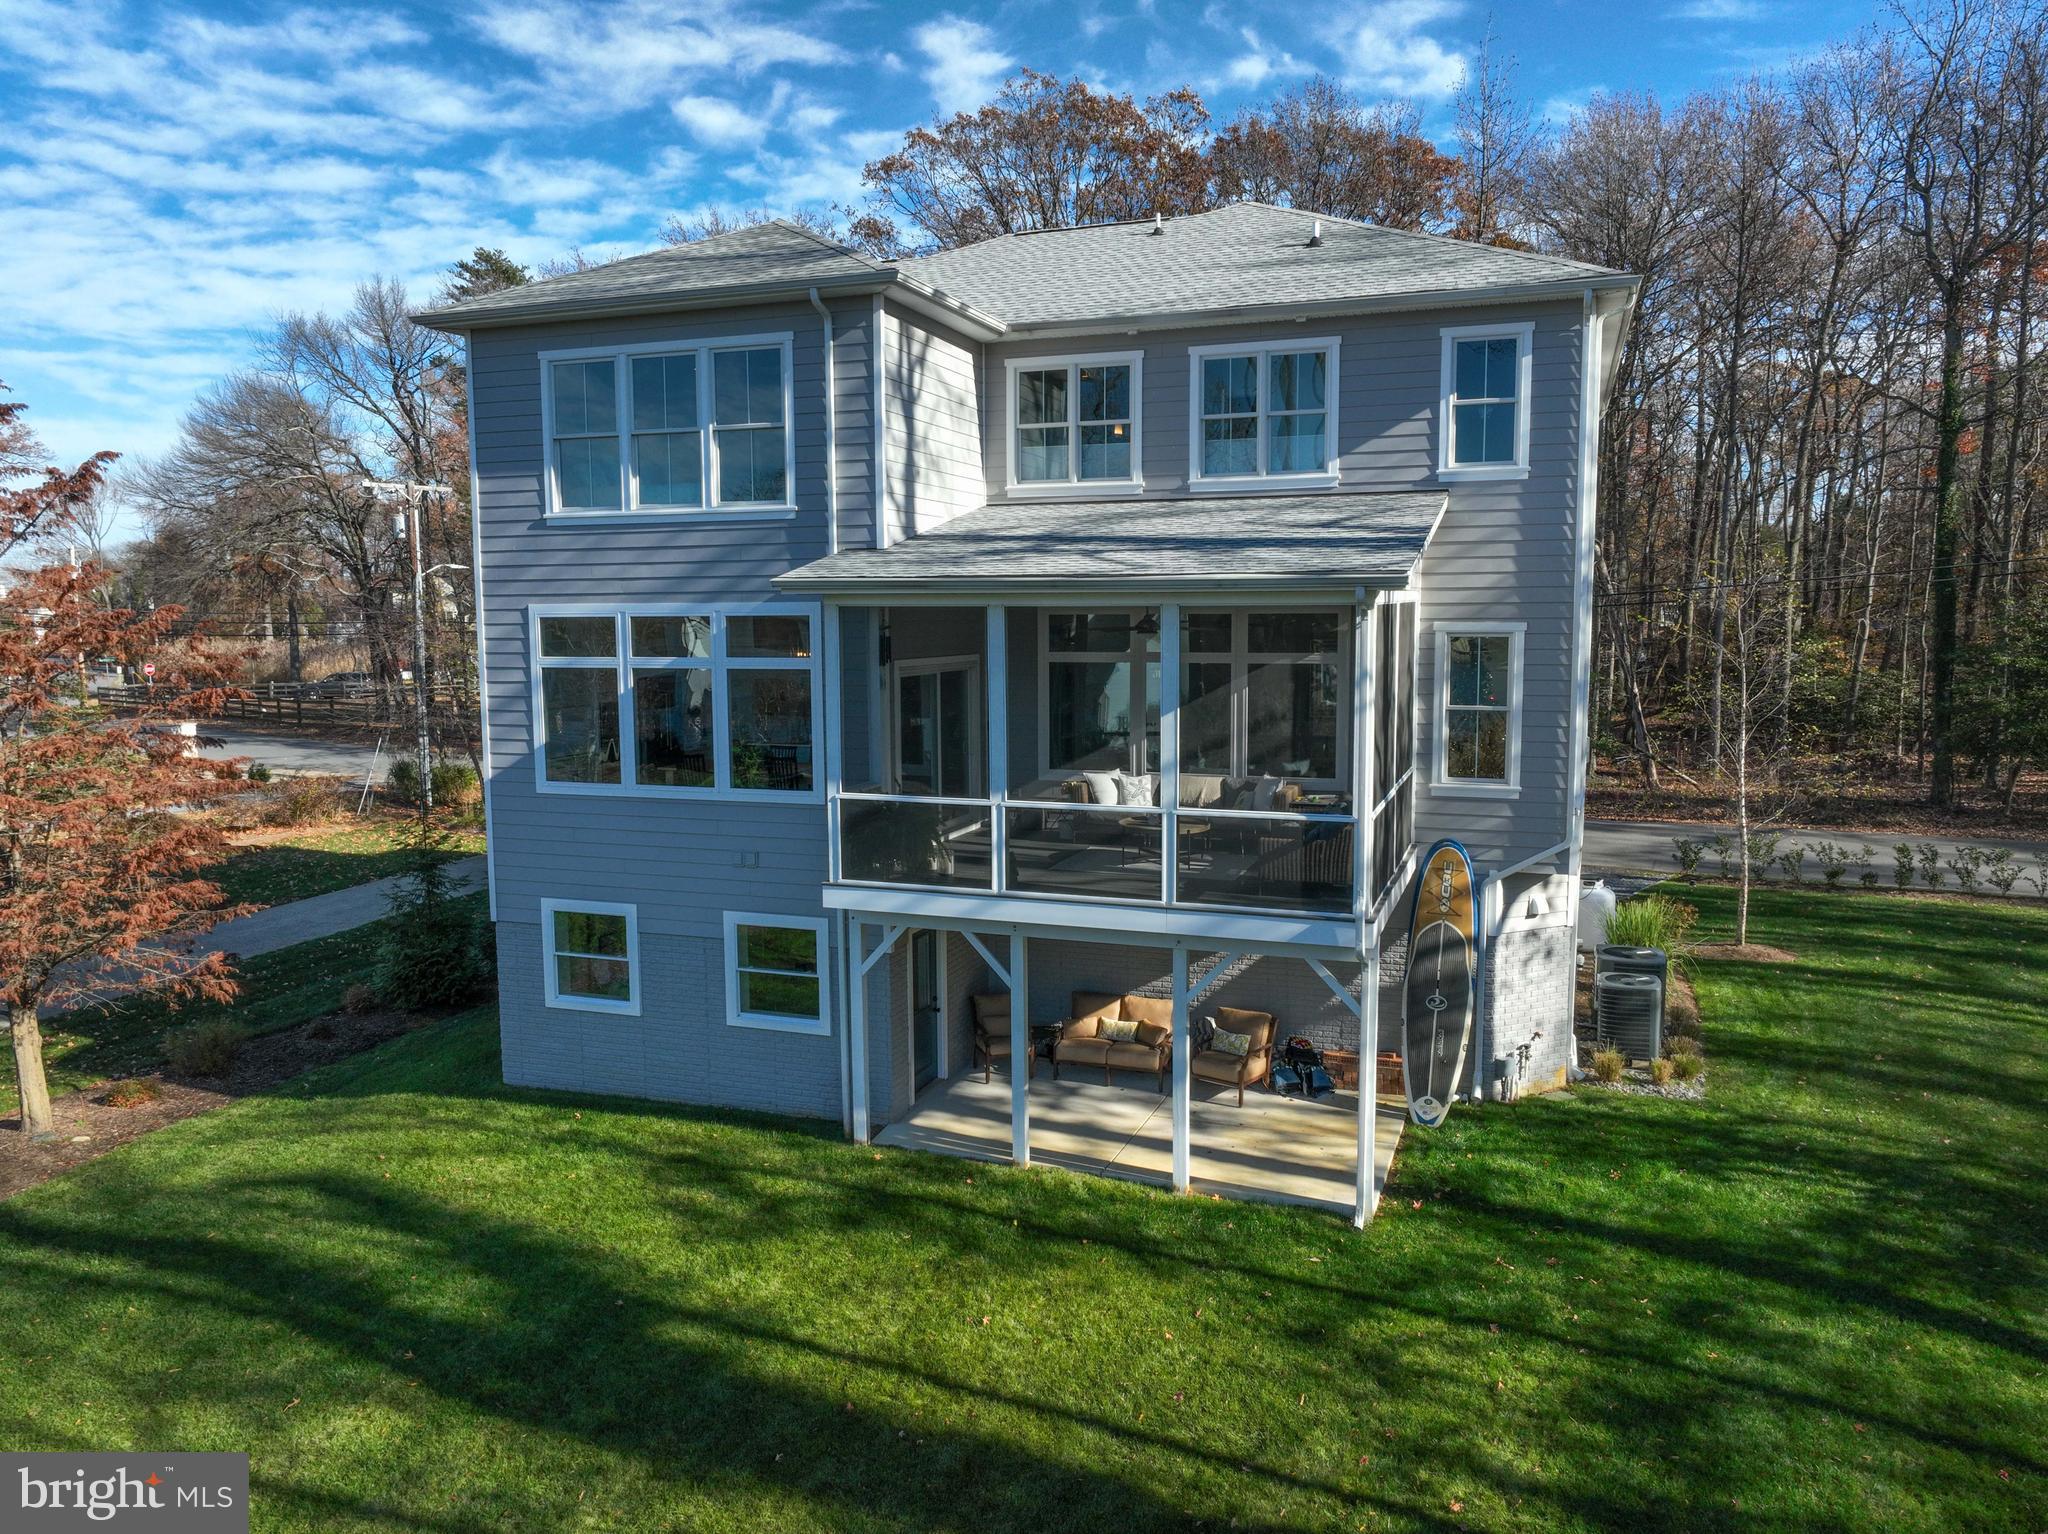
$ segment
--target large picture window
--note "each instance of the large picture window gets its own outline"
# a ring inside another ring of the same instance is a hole
[[[1136,485],[1141,478],[1137,449],[1141,359],[1135,355],[1013,361],[1008,368],[1013,419],[1011,485],[1015,488],[1073,485]]]
[[[790,509],[793,454],[790,338],[780,336],[628,348],[604,353],[544,354],[544,406],[549,454],[548,511],[555,515]]]
[[[754,609],[727,611],[709,606],[699,609],[536,615],[539,774],[542,786],[573,785],[647,792],[760,796],[815,795],[819,695],[812,612]]]
[[[1042,766],[1048,775],[1094,772],[1146,776],[1157,772],[1159,737],[1159,622],[1156,608],[1131,611],[1048,611],[1043,616],[1043,695]]]
[[[1443,625],[1436,630],[1436,725],[1434,790],[1443,792],[1514,793],[1519,786],[1523,627],[1518,624]]]
[[[637,1015],[640,1011],[636,908],[630,905],[545,900],[541,901],[545,997],[549,1007]]]
[[[1205,803],[1215,793],[1212,777],[1289,782],[1304,791],[1335,791],[1349,767],[1340,720],[1349,720],[1345,621],[1336,611],[1196,611],[1183,613],[1181,745],[1182,799],[1185,804]]]
[[[822,919],[726,913],[725,938],[728,1022],[733,1025],[821,1035],[830,1031],[825,981],[826,927]]]
[[[1454,479],[1515,478],[1527,474],[1528,458],[1532,324],[1452,327],[1442,331],[1442,402],[1440,416],[1440,477]]]
[[[1335,339],[1245,346],[1200,347],[1192,350],[1191,481],[1227,484],[1249,480],[1326,480],[1333,477],[1338,349]]]

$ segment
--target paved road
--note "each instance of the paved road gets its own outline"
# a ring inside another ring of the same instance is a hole
[[[405,876],[399,875],[272,907],[219,925],[192,942],[191,947],[202,953],[216,950],[247,958],[341,932],[381,919],[388,913],[392,895]],[[446,865],[452,893],[460,894],[483,888],[487,860],[479,855],[452,860]],[[62,1009],[43,1009],[46,1019]]]
[[[1585,838],[1585,867],[1594,874],[1646,872],[1674,873],[1673,842],[1681,836],[1703,841],[1724,828],[1733,837],[1733,828],[1694,824],[1665,824],[1588,820]],[[1810,851],[1818,841],[1827,840],[1850,849],[1869,847],[1874,868],[1888,888],[1892,881],[1894,844],[1904,840],[1918,846],[1929,841],[1941,849],[1944,862],[1963,845],[2010,848],[2027,875],[2041,872],[2048,850],[2040,842],[1979,837],[1946,837],[1899,833],[1785,829],[1781,849],[1796,842],[1810,849],[1804,877],[1817,883],[1821,875]],[[2024,878],[2014,891],[2015,895],[2038,895],[2039,889]],[[1717,871],[1717,861],[1710,853],[1702,867],[1709,873]],[[1953,876],[1944,872],[1944,887],[1953,888]]]
[[[217,721],[201,721],[200,734],[221,743],[204,747],[199,754],[208,758],[245,757],[275,770],[343,775],[360,781],[371,766],[375,748],[372,744],[327,739],[314,736],[239,730]],[[393,759],[389,742],[377,760],[377,775],[381,778]]]

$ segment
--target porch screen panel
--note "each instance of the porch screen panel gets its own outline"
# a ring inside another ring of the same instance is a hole
[[[1413,842],[1415,604],[1382,607],[1378,627],[1374,739],[1372,888],[1375,903],[1385,897]]]

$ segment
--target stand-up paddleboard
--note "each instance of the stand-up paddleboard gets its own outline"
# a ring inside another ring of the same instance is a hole
[[[1433,846],[1423,864],[1414,898],[1404,1000],[1403,1057],[1406,1089],[1412,1120],[1427,1128],[1442,1123],[1458,1084],[1475,1017],[1477,959],[1476,950],[1477,919],[1472,862],[1456,841],[1444,840]]]

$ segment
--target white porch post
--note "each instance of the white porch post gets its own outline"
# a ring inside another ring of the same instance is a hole
[[[991,806],[991,890],[1003,890],[1007,876],[1007,817],[1004,805],[1007,794],[1009,768],[1007,682],[1007,608],[992,604],[986,611],[986,668],[987,746],[986,783]]]
[[[863,962],[865,946],[865,924],[856,917],[849,922],[848,966],[849,978],[849,1093],[851,1102],[853,1139],[857,1143],[867,1143],[870,1137],[870,1114],[867,1063],[867,968]]]
[[[1011,1102],[1013,1163],[1025,1167],[1030,1164],[1028,1083],[1030,1075],[1028,940],[1021,931],[1013,929],[1011,936]]]
[[[1189,955],[1184,945],[1173,948],[1173,999],[1170,1064],[1172,1081],[1172,1186],[1175,1192],[1187,1192],[1191,1184],[1190,1123],[1190,1095],[1191,1073],[1189,1013],[1190,1008]]]
[[[841,876],[839,823],[840,797],[843,786],[843,726],[839,645],[841,621],[840,606],[834,601],[824,603],[817,647],[824,676],[824,739],[823,744],[828,863],[827,882],[836,882]]]
[[[1376,1214],[1381,1191],[1376,1152],[1378,1028],[1380,973],[1379,951],[1376,942],[1363,964],[1360,1003],[1360,1076],[1358,1100],[1358,1164],[1354,1224],[1361,1228]]]
[[[1178,902],[1178,849],[1177,844],[1180,767],[1181,622],[1179,604],[1168,602],[1159,606],[1160,630],[1160,716],[1161,728],[1159,798],[1162,809],[1161,833],[1163,898],[1168,905]]]

